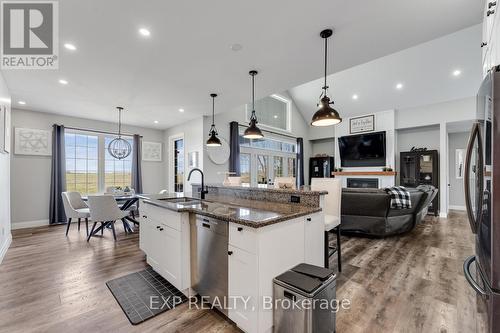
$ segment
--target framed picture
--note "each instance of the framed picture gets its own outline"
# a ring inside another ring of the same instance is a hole
[[[142,144],[142,160],[144,161],[161,162],[162,160],[162,143],[156,142],[151,142],[143,141]]]
[[[349,122],[350,130],[350,134],[360,133],[365,132],[374,131],[375,129],[374,122],[375,116],[373,115],[367,115],[369,116],[364,116],[360,117],[350,118],[350,124]]]
[[[51,150],[52,132],[50,131],[37,129],[19,128],[15,128],[15,154],[22,155],[28,155],[51,156]]]
[[[12,138],[11,129],[11,111],[10,107],[5,106],[4,131],[4,146],[3,148],[6,153],[10,153],[11,149],[11,136]],[[0,149],[1,151],[1,146]]]

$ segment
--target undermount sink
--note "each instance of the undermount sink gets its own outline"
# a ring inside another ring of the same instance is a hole
[[[187,197],[177,197],[173,198],[164,198],[159,200],[170,202],[173,203],[189,205],[193,204],[197,204],[200,203],[201,200],[199,199]]]

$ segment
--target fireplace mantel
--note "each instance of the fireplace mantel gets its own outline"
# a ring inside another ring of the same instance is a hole
[[[343,171],[339,172],[334,172],[332,173],[336,176],[396,176],[398,172],[392,171]]]

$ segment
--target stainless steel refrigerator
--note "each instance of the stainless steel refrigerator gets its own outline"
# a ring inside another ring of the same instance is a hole
[[[475,254],[466,259],[464,263],[464,272],[467,280],[473,289],[477,292],[478,308],[478,321],[483,322],[487,332],[500,332],[500,66],[492,69],[482,83],[477,95],[477,121],[473,126],[467,150],[465,169],[465,191],[467,212],[472,232],[475,234]]]

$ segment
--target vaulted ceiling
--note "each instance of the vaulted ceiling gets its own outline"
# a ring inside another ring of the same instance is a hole
[[[12,95],[15,107],[107,121],[116,121],[115,105],[122,105],[126,108],[124,123],[150,127],[166,128],[210,112],[210,92],[220,93],[216,112],[225,112],[248,101],[250,94],[250,81],[248,70],[256,68],[260,72],[256,79],[256,94],[261,97],[318,79],[322,74],[323,43],[318,34],[324,27],[333,27],[335,31],[329,61],[332,65],[328,73],[339,72],[477,24],[481,21],[481,5],[473,0],[428,0],[410,1],[392,0],[352,1],[347,0],[269,1],[260,0],[248,1],[231,0],[199,1],[64,0],[59,2],[60,43],[73,43],[77,48],[74,52],[61,47],[59,70],[2,70]],[[148,38],[138,34],[139,28],[146,28],[152,33]],[[241,50],[233,51],[230,45],[241,44]],[[59,79],[67,79],[68,85],[60,85]],[[26,101],[26,106],[16,105],[19,100]],[[342,86],[341,80],[335,80],[335,86]]]

